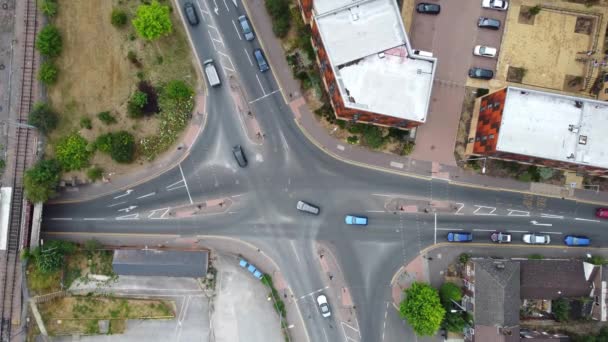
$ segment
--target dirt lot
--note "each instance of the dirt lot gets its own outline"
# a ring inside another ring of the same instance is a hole
[[[136,140],[157,130],[158,122],[154,117],[135,120],[126,117],[126,103],[131,93],[135,90],[140,79],[148,80],[155,86],[172,79],[182,79],[195,87],[200,84],[200,79],[193,66],[193,60],[183,27],[177,12],[173,11],[173,35],[148,43],[136,37],[130,22],[123,28],[114,28],[110,22],[110,16],[113,6],[126,10],[129,14],[129,20],[133,18],[136,7],[142,2],[136,1],[84,1],[58,0],[59,14],[52,22],[60,29],[63,37],[64,47],[62,54],[56,62],[60,70],[58,82],[48,90],[49,100],[60,115],[59,127],[50,137],[50,146],[61,137],[73,131],[78,131],[91,142],[99,135],[114,130],[125,129],[136,135]],[[101,165],[108,172],[122,173],[146,163],[139,162],[128,165],[117,165],[106,155],[97,152],[90,164]],[[97,119],[97,112],[110,111],[119,121],[115,124],[107,126]],[[135,52],[141,64],[140,68],[126,58],[129,51]],[[80,119],[87,116],[92,122],[92,129],[80,128]],[[52,155],[52,147],[48,146],[46,153]]]
[[[497,79],[506,80],[509,67],[515,67],[527,69],[523,78],[523,84],[559,90],[569,90],[564,88],[567,79],[585,76],[585,64],[574,60],[582,55],[577,52],[588,51],[593,45],[593,40],[596,33],[605,31],[608,12],[608,8],[604,6],[597,6],[587,7],[583,5],[563,1],[537,2],[545,7],[532,20],[525,22],[520,20],[522,0],[513,0],[510,4],[505,32],[500,52],[497,68]],[[584,22],[596,21],[597,13],[603,13],[603,20],[591,28],[588,24],[585,31]],[[603,39],[600,39],[597,51],[603,51]],[[525,1],[526,6],[530,7],[536,4],[529,1]]]

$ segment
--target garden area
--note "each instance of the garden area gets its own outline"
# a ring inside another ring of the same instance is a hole
[[[536,182],[555,185],[564,185],[565,179],[563,171],[556,169],[545,167],[540,167],[533,165],[529,165],[513,162],[495,159],[486,159],[485,164],[486,170],[485,174],[491,176],[501,178],[508,178],[515,179],[522,182]],[[480,173],[482,170],[484,164],[484,160],[471,160],[464,163],[464,168]]]
[[[123,174],[142,167],[175,144],[188,124],[194,104],[194,90],[200,83],[200,78],[193,66],[193,59],[179,15],[168,0],[139,2],[119,0],[98,2],[55,0],[44,0],[38,3],[49,22],[39,33],[36,40],[36,48],[44,58],[37,77],[46,87],[49,102],[36,104],[29,118],[29,123],[37,127],[40,132],[46,135],[46,160],[35,166],[25,181],[28,198],[33,202],[45,201],[52,196],[61,179],[98,180],[109,174]]]
[[[409,132],[401,130],[364,124],[352,123],[337,119],[331,106],[329,97],[324,87],[319,68],[316,62],[316,52],[311,42],[312,36],[310,26],[304,23],[300,10],[296,3],[289,0],[265,0],[266,7],[273,20],[273,30],[276,36],[280,38],[285,52],[287,61],[291,68],[295,79],[299,80],[302,92],[310,109],[314,112],[321,123],[330,134],[345,143],[364,146],[379,151],[401,155],[408,155],[414,150],[414,144],[409,138]]]

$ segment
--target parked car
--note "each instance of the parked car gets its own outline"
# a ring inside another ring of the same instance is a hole
[[[449,232],[447,236],[448,241],[451,242],[470,242],[474,239],[472,233],[466,232]]]
[[[321,312],[321,315],[326,318],[331,316],[331,312],[328,303],[327,299],[325,295],[321,294],[322,295],[317,296],[317,303]]]
[[[550,236],[545,234],[524,234],[522,239],[524,243],[531,244],[549,244],[550,242]]]
[[[564,237],[564,243],[568,246],[589,246],[590,242],[590,240],[588,237],[582,236],[568,235]]]
[[[491,239],[493,242],[500,243],[510,243],[512,238],[511,234],[509,233],[495,232],[491,234]]]
[[[480,17],[478,21],[478,27],[482,28],[493,29],[491,30],[496,30],[500,29],[500,21],[496,19],[488,18],[484,17]]]
[[[596,217],[604,219],[608,219],[608,208],[598,208],[596,211]]]
[[[199,19],[194,6],[192,2],[186,2],[184,5],[184,12],[187,19],[190,25],[195,26],[199,24]]]
[[[248,162],[246,157],[240,145],[237,145],[233,147],[232,151],[235,158],[239,166],[243,168],[247,166]]]
[[[468,76],[472,78],[483,79],[488,80],[493,78],[494,74],[492,70],[475,67],[469,69]]]
[[[319,208],[313,205],[303,201],[298,201],[296,207],[298,210],[302,211],[316,215],[318,215],[320,210]]]
[[[474,47],[474,49],[473,54],[477,56],[487,57],[492,58],[496,57],[497,52],[496,48],[480,45],[478,45]]]
[[[250,23],[248,19],[245,15],[241,15],[238,19],[239,22],[244,36],[247,41],[250,41],[254,39],[254,34],[251,27]]]
[[[492,9],[506,11],[508,8],[508,2],[505,0],[482,0],[482,7]]]
[[[270,69],[265,57],[261,49],[255,49],[253,52],[254,57],[258,65],[260,72],[264,72]]]
[[[254,265],[250,264],[249,262],[244,259],[240,259],[239,264],[242,267],[246,269],[255,277],[259,279],[262,279],[263,275],[263,273],[257,269]]]
[[[345,218],[345,223],[349,225],[364,225],[364,226],[368,224],[368,218],[364,216],[346,215]]]
[[[433,14],[435,15],[440,13],[440,5],[436,4],[426,3],[420,3],[416,6],[416,10],[418,13],[425,14]]]

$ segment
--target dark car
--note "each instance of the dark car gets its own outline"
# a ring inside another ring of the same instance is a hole
[[[237,145],[233,147],[232,151],[235,158],[239,166],[243,168],[247,166],[248,162],[246,157],[240,145]]]
[[[495,73],[491,70],[480,68],[474,67],[469,70],[468,75],[469,77],[474,78],[480,79],[484,79],[488,80],[493,78],[494,74]]]
[[[254,58],[255,58],[258,65],[260,72],[264,72],[269,70],[269,66],[263,53],[261,49],[255,49],[253,52]]]
[[[500,21],[496,19],[488,18],[484,17],[480,17],[478,23],[478,27],[496,30],[500,29]]]
[[[568,246],[589,246],[590,242],[590,240],[587,236],[583,236],[568,235],[564,237],[564,243]]]
[[[472,233],[466,232],[449,232],[447,236],[448,241],[451,242],[471,242],[473,239]]]
[[[195,26],[199,24],[199,19],[194,6],[191,2],[186,2],[184,5],[184,9],[185,15],[190,25]]]
[[[254,39],[254,34],[252,30],[251,26],[247,17],[243,15],[238,18],[242,31],[243,35],[244,35],[246,40],[250,41]]]
[[[596,217],[604,219],[608,219],[608,208],[598,208],[596,211]]]
[[[439,14],[440,12],[440,5],[436,4],[424,3],[420,3],[416,6],[416,10],[418,13],[427,14]]]

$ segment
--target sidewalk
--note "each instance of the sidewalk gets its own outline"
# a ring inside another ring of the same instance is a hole
[[[287,63],[280,41],[274,34],[272,30],[272,21],[267,13],[262,0],[253,0],[243,3],[254,26],[261,44],[269,61],[272,66],[271,70],[280,86],[284,100],[292,109],[296,122],[308,138],[316,145],[327,153],[339,159],[352,164],[425,179],[443,179],[451,183],[500,190],[530,193],[547,196],[560,197],[557,193],[563,193],[564,187],[554,186],[552,190],[544,191],[545,187],[536,188],[532,183],[525,183],[510,179],[496,178],[478,174],[464,170],[459,167],[378,152],[373,152],[364,148],[347,144],[330,136],[317,120],[315,116],[307,106],[303,97],[300,93],[300,84],[293,76],[291,69]],[[577,189],[569,192],[566,198],[582,201],[593,202],[608,202],[608,193]]]

